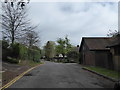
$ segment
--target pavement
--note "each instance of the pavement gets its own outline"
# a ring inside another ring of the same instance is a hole
[[[38,67],[34,69],[28,73],[26,74],[20,79],[8,88],[113,88],[114,82],[113,82],[109,80],[92,73],[88,71],[82,69],[82,66],[76,63],[58,63],[46,61],[45,64]]]
[[[1,71],[2,77],[2,86],[3,86],[12,80],[17,76],[21,74],[23,72],[29,69],[30,67],[26,65],[20,66],[22,65],[7,63],[9,62],[2,62],[2,73]]]

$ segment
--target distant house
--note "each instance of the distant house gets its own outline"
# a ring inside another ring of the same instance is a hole
[[[111,69],[115,68],[113,66],[112,53],[110,52],[110,48],[105,46],[109,46],[111,42],[111,38],[101,37],[83,37],[81,43],[79,50],[80,54],[80,63],[86,65],[94,66],[98,66]]]

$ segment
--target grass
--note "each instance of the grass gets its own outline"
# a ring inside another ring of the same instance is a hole
[[[33,67],[34,66],[41,64],[43,64],[43,62],[38,62],[30,61],[28,64],[28,65]]]
[[[27,65],[33,67],[40,64],[43,64],[43,62],[35,62],[31,60],[25,60],[23,61],[22,61],[18,64],[21,65]]]
[[[116,80],[120,79],[120,72],[115,71],[103,68],[99,67],[84,67],[88,69],[99,73],[112,78],[114,79],[118,79]]]

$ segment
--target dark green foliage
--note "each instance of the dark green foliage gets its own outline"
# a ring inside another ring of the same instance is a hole
[[[19,58],[23,60],[32,60],[36,62],[38,62],[40,60],[41,56],[41,52],[39,48],[35,46],[34,46],[33,50],[32,48],[27,48],[26,46],[19,44]]]
[[[3,42],[2,45],[2,60],[12,63],[16,63],[20,62],[17,60],[19,56],[19,51],[20,51],[19,47],[19,43],[17,43],[9,45],[7,42],[3,41],[1,42]]]
[[[48,41],[45,46],[44,48],[45,50],[45,55],[47,59],[48,60],[52,59],[55,55],[55,43],[52,41]]]
[[[7,56],[9,55],[9,51],[8,47],[9,45],[6,41],[2,41],[2,60],[5,60],[3,61],[7,60]]]
[[[28,49],[28,59],[31,60],[36,61],[34,62],[39,62],[41,57],[41,53],[40,50],[30,49]]]
[[[17,43],[11,44],[9,47],[9,44],[5,41],[1,41],[3,42],[2,45],[2,59],[5,61],[7,61],[11,63],[19,63],[19,59],[24,60],[32,60],[36,62],[39,62],[41,57],[41,50],[37,47],[35,46],[31,48],[29,48],[24,45]]]
[[[56,54],[59,54],[57,55],[62,54],[64,57],[65,53],[65,40],[61,38],[60,37],[57,41],[58,45],[56,45]]]
[[[28,48],[25,46],[21,44],[19,44],[19,58],[23,60],[24,60],[28,59]]]
[[[18,58],[24,60],[29,60],[38,61],[39,60],[41,55],[40,54],[40,49],[36,47],[33,48],[35,49],[28,48],[25,46],[21,44],[17,44],[19,43],[12,45],[12,48],[13,52],[12,52],[14,56],[12,57]]]
[[[78,53],[75,51],[71,51],[67,53],[67,56],[71,58],[78,58]]]
[[[7,41],[3,40],[2,41],[2,49],[7,49],[9,45]]]
[[[70,61],[74,62],[78,62],[79,56],[78,52],[74,51],[71,51],[67,53],[68,60],[70,63]]]
[[[20,61],[15,58],[7,57],[7,60],[5,61],[9,61],[7,62],[18,64],[19,62]]]
[[[11,51],[10,56],[14,58],[18,58],[19,56],[20,49],[19,48],[19,43],[13,43],[15,44],[11,44],[9,50],[10,48],[10,53]]]
[[[8,50],[6,49],[2,49],[2,60],[4,60],[4,62],[7,58],[8,54]]]
[[[63,57],[69,52],[70,52],[72,48],[72,44],[70,43],[70,39],[66,36],[64,39],[60,38],[57,40],[57,44],[59,45],[56,45],[56,54],[59,54],[57,55],[62,54],[63,56]]]

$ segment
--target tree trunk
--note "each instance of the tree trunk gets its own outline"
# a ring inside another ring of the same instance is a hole
[[[13,44],[15,39],[14,36],[14,30],[12,30],[12,44]]]

